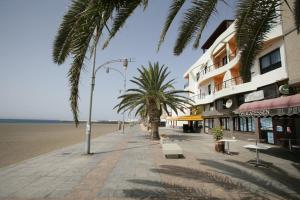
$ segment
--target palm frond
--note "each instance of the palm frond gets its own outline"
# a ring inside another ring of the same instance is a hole
[[[149,62],[147,69],[143,66],[137,70],[140,72],[139,77],[135,77],[130,81],[136,84],[139,88],[128,89],[125,94],[119,97],[121,100],[119,104],[114,107],[117,108],[117,112],[131,111],[136,111],[135,114],[137,114],[142,111],[148,113],[150,121],[154,121],[159,118],[159,117],[164,109],[167,112],[167,107],[169,107],[176,112],[178,111],[175,109],[183,110],[187,105],[191,105],[191,100],[187,97],[179,95],[182,93],[187,93],[187,91],[175,90],[171,83],[175,80],[174,79],[167,81],[167,77],[169,74],[168,69],[165,65],[160,66],[158,62],[153,63]]]
[[[71,49],[71,45],[72,37],[73,32],[78,19],[80,18],[80,14],[85,10],[88,5],[88,2],[84,0],[75,0],[77,1],[73,1],[73,3],[70,7],[67,13],[64,15],[62,23],[61,23],[57,34],[54,41],[53,47],[52,58],[53,56],[53,61],[58,64],[62,64],[70,53]]]
[[[177,14],[182,7],[185,2],[185,0],[173,0],[172,4],[170,6],[168,15],[166,20],[164,24],[163,30],[161,31],[160,38],[157,49],[157,51],[159,51],[161,44],[162,44],[169,29],[169,28]]]
[[[266,38],[267,35],[271,30],[278,22],[278,13],[276,9],[279,7],[280,1],[276,0],[265,0],[255,1],[243,0],[238,4],[237,19],[236,23],[237,37],[237,41],[238,47],[241,52],[241,61],[240,74],[245,82],[249,81],[251,79],[250,74],[250,70],[254,60],[258,53],[263,47],[263,42]]]
[[[129,18],[139,5],[144,4],[142,5],[147,6],[147,1],[143,0],[127,0],[129,1],[125,1],[125,3],[119,8],[115,17],[113,21],[112,29],[111,30],[108,38],[105,42],[103,46],[103,49],[107,47],[110,41],[125,23],[128,18]]]
[[[191,40],[192,38],[196,36],[196,41],[195,39],[194,47],[197,47],[199,43],[199,40],[201,36],[202,32],[206,25],[211,15],[215,13],[218,0],[203,0],[199,1],[197,0],[193,0],[192,3],[192,7],[188,9],[186,13],[179,29],[179,34],[176,41],[174,49],[174,53],[175,55],[179,55],[181,54],[183,50]]]
[[[111,18],[114,11],[119,9],[127,3],[130,0],[73,0],[71,5],[64,17],[54,41],[53,48],[53,59],[55,63],[62,64],[69,55],[72,54],[73,60],[68,74],[71,89],[70,98],[71,107],[75,124],[78,125],[78,102],[79,94],[78,89],[81,72],[84,66],[85,57],[89,49],[96,49],[100,37],[103,29],[106,25],[109,19]],[[94,32],[98,34],[93,37]],[[145,4],[146,0],[144,0]]]

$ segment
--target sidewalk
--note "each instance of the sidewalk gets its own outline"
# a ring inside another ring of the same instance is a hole
[[[269,164],[269,168],[255,167],[246,162],[255,158],[255,153],[241,147],[248,142],[240,141],[232,144],[230,149],[239,153],[231,156],[217,153],[213,150],[214,143],[211,135],[201,134],[182,134],[170,129],[161,129],[161,133],[169,135],[172,140],[180,145],[184,151],[185,159],[164,159],[159,142],[150,140],[146,133],[141,131],[139,126],[126,129],[125,134],[117,132],[104,135],[92,141],[92,156],[83,155],[83,143],[56,151],[13,165],[0,169],[0,199],[80,199],[300,199],[300,164],[297,160],[282,158],[262,153],[260,158]]]

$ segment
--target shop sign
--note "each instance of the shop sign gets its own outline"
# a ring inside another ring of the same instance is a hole
[[[273,109],[268,109],[253,111],[240,112],[239,115],[242,116],[272,116],[279,115],[277,116],[287,115],[291,115],[300,114],[300,106],[296,106],[298,107],[283,108]]]
[[[247,94],[244,95],[245,99],[245,102],[248,102],[260,100],[264,99],[264,91],[262,90],[258,90],[260,91],[257,91]]]
[[[250,111],[238,113],[241,115],[239,116],[266,116],[270,115],[270,110],[259,110],[257,111]]]
[[[278,116],[285,115],[289,115],[300,114],[300,108],[299,106],[297,107],[283,108],[275,109],[271,110],[271,113],[269,114],[274,115],[280,115]]]

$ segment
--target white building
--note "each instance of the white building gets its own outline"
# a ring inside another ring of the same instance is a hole
[[[245,116],[245,113],[241,113],[239,109],[242,105],[243,110],[247,106],[251,109],[256,109],[257,102],[262,103],[268,103],[266,99],[274,99],[274,102],[280,102],[279,98],[280,94],[279,87],[289,83],[288,68],[285,41],[286,33],[283,31],[282,20],[278,20],[278,23],[267,36],[262,49],[255,59],[254,63],[248,75],[250,81],[245,82],[240,75],[240,53],[237,48],[235,28],[235,21],[225,20],[219,26],[211,35],[207,40],[202,47],[204,54],[185,72],[184,77],[186,80],[185,89],[195,93],[190,96],[194,101],[194,106],[191,110],[196,108],[200,114],[204,119],[204,132],[210,132],[211,128],[219,126],[231,134],[237,136],[242,133],[250,136],[267,139],[271,143],[278,143],[280,139],[285,135],[289,126],[293,126],[296,133],[296,127],[295,122],[300,117],[281,117],[277,115],[264,114],[262,110],[253,113]],[[271,106],[269,111],[279,113]],[[174,124],[175,115],[169,123]],[[299,44],[294,44],[295,48],[299,48]],[[283,105],[282,109],[288,107],[288,105]],[[287,116],[287,113],[283,113],[282,116]],[[298,115],[300,111],[300,106],[298,113],[292,113]],[[275,125],[279,130],[274,130]],[[286,122],[293,124],[288,126]],[[292,63],[295,64],[295,58]],[[296,76],[293,80],[297,80]]]

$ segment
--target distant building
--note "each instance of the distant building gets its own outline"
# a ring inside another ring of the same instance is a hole
[[[237,137],[242,136],[253,137],[264,139],[271,144],[280,144],[284,142],[286,138],[297,139],[300,143],[300,94],[296,94],[300,87],[300,35],[297,35],[292,15],[284,4],[282,19],[278,19],[278,23],[267,36],[262,50],[256,58],[248,76],[250,81],[244,82],[240,75],[239,70],[241,66],[240,59],[240,53],[237,48],[235,26],[235,22],[230,20],[226,20],[221,23],[202,46],[204,54],[183,74],[186,81],[184,88],[194,93],[191,97],[194,101],[194,105],[188,114],[191,115],[193,110],[198,111],[197,115],[204,119],[204,132],[209,133],[213,127],[222,127],[228,135]],[[177,124],[176,120],[176,116],[173,115],[167,123],[172,125]]]

